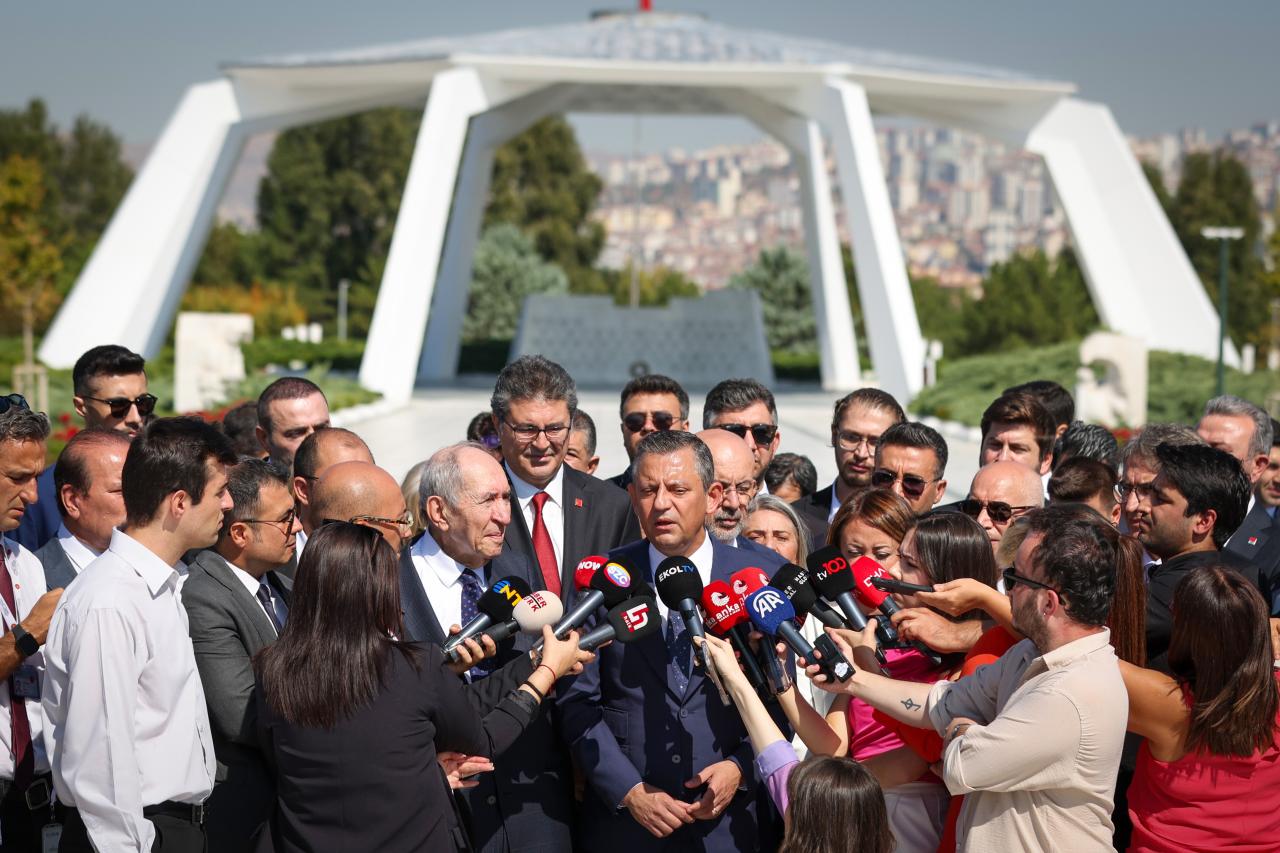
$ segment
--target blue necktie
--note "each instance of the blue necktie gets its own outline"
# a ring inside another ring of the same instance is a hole
[[[283,620],[280,610],[276,605],[275,597],[272,592],[268,583],[264,579],[260,584],[257,593],[257,598],[261,603],[278,636],[282,632]]]
[[[692,651],[691,634],[687,629],[683,618],[679,611],[671,610],[667,614],[666,637],[667,656],[670,661],[674,681],[680,694],[684,694],[690,680],[692,665]]]
[[[479,615],[477,604],[485,589],[473,569],[464,567],[459,578],[462,584],[461,603],[461,624],[463,628]],[[487,658],[476,666],[467,671],[472,680],[483,678],[493,670],[493,658]]]

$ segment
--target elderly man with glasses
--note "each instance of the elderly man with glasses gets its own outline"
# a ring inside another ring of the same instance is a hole
[[[711,451],[715,482],[720,485],[720,496],[713,509],[706,514],[706,526],[709,533],[719,542],[748,551],[755,551],[773,557],[775,552],[743,536],[749,505],[757,493],[756,482],[752,476],[754,457],[745,441],[730,432],[719,429],[707,429],[696,434]]]
[[[564,464],[577,398],[575,383],[563,367],[540,356],[525,356],[511,363],[499,374],[491,399],[491,409],[499,437],[504,467],[513,492],[513,516],[505,535],[505,550],[537,568],[535,588],[544,588],[570,601],[574,568],[584,556],[599,554],[640,537],[640,530],[625,491]]]
[[[210,852],[248,850],[253,832],[268,816],[276,795],[271,774],[260,751],[251,718],[253,681],[252,656],[275,641],[287,620],[293,583],[277,570],[293,561],[297,535],[301,529],[284,469],[263,460],[247,459],[230,469],[227,483],[234,507],[225,515],[217,543],[195,558],[181,598],[188,614],[192,643],[208,709],[218,767],[214,790],[209,801],[208,831]]]

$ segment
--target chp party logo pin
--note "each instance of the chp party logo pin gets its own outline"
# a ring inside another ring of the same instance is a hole
[[[629,587],[631,582],[631,577],[627,569],[615,562],[610,562],[603,568],[606,574],[615,585],[625,588]]]
[[[642,629],[648,625],[650,617],[649,613],[650,609],[647,602],[642,602],[622,612],[622,618],[623,622],[627,627],[633,633]]]

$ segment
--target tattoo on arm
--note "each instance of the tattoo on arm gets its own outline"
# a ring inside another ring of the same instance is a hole
[[[909,711],[917,709],[922,707],[922,706],[914,702],[911,698],[907,698],[900,703]]]

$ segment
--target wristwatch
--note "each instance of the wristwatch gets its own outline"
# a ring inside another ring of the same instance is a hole
[[[30,657],[39,651],[40,645],[36,638],[28,632],[19,624],[15,623],[12,627],[12,632],[14,636],[16,649],[23,658]]]

